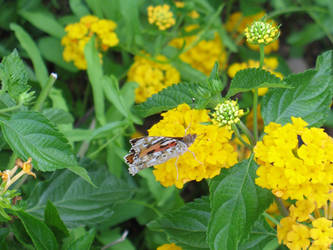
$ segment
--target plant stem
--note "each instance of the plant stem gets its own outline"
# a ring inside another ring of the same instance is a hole
[[[42,90],[36,101],[36,102],[32,110],[36,111],[40,111],[49,93],[55,82],[57,78],[57,74],[55,73],[51,73],[46,84]]]
[[[264,46],[265,46],[264,44],[260,44],[259,46],[260,52],[260,62],[259,67],[261,70],[264,64]]]
[[[283,203],[281,198],[279,198],[275,197],[275,201],[282,216],[283,215],[284,217],[289,216],[289,212],[288,210]]]
[[[0,114],[3,113],[4,113],[8,112],[13,111],[20,108],[22,105],[20,104],[18,105],[17,105],[10,107],[2,109],[0,109]]]
[[[263,216],[267,219],[268,219],[274,223],[274,224],[279,225],[280,224],[278,220],[266,212],[263,212]]]
[[[240,120],[239,125],[239,126],[242,131],[247,137],[249,140],[252,146],[253,144],[254,146],[254,138],[250,130],[246,127],[244,123]]]
[[[253,130],[254,140],[254,144],[258,141],[258,137],[257,114],[258,97],[258,89],[256,88],[253,94]]]
[[[252,150],[253,148],[253,146],[245,142],[243,138],[242,138],[236,125],[234,124],[231,125],[233,130],[234,130],[236,137],[247,147]]]

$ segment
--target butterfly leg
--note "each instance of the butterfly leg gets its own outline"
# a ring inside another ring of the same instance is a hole
[[[203,163],[197,159],[194,152],[188,149],[186,150],[190,152],[191,152],[195,160],[201,165],[203,165]]]
[[[177,164],[179,156],[177,156],[175,163],[175,165],[177,173],[177,180],[178,182],[179,175],[178,168]]]

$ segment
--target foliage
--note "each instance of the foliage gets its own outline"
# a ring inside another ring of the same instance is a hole
[[[330,0],[291,1],[241,0],[237,1],[197,0],[190,1],[70,0],[66,3],[18,0],[1,2],[0,15],[1,42],[0,47],[0,219],[0,249],[169,249],[172,243],[184,249],[299,249],[324,242],[321,232],[332,230],[331,206],[312,209],[311,198],[303,196],[287,202],[282,199],[288,190],[263,188],[262,182],[275,182],[277,188],[282,176],[270,169],[291,163],[280,171],[292,182],[315,182],[321,188],[320,178],[333,179],[332,161],[328,160],[333,150],[331,140],[333,125],[333,55],[332,44],[333,6]],[[129,163],[145,156],[153,158],[171,152],[170,164],[142,170],[135,176],[130,176],[124,158],[133,143],[128,139],[148,134],[166,137],[173,135],[186,146],[181,159],[188,157],[187,164],[196,170],[178,175],[178,151],[174,153],[174,142],[166,139],[139,147],[151,147],[148,151],[134,152],[126,158]],[[308,65],[295,73],[289,58],[297,58]],[[301,231],[304,242],[298,243],[286,235],[291,232],[295,234]],[[321,193],[330,194],[331,186],[319,189],[311,197],[319,197]],[[310,180],[302,180],[309,166],[314,166]],[[287,148],[291,146],[294,162],[288,162]],[[332,247],[332,237],[325,240],[325,247]],[[324,138],[327,155],[321,155]],[[284,136],[277,134],[276,128],[286,131]],[[311,127],[323,127],[327,133]],[[233,157],[220,152],[234,152]],[[206,151],[204,145],[215,145]],[[332,204],[326,199],[319,204]],[[224,128],[231,136],[223,136]],[[304,210],[309,212],[302,221]],[[291,139],[292,131],[297,137]],[[274,151],[266,150],[281,147]]]

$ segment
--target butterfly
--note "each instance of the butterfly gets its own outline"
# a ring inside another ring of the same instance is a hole
[[[177,157],[175,164],[177,169],[177,163],[178,157],[188,151],[192,152],[195,158],[194,153],[188,149],[194,142],[197,136],[196,134],[189,134],[182,137],[174,137],[152,136],[148,136],[136,138],[130,140],[131,148],[128,154],[124,158],[125,162],[129,165],[129,173],[134,176],[136,174],[141,170],[156,165],[161,164],[169,160],[169,159]],[[178,177],[178,168],[177,170],[177,179]]]

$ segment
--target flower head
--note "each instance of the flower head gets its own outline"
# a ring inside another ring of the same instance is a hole
[[[280,33],[278,28],[270,23],[262,21],[254,21],[250,26],[246,28],[244,32],[248,42],[251,44],[259,45],[262,44],[267,45],[271,43],[279,37]]]
[[[322,217],[312,221],[313,228],[310,230],[310,234],[313,241],[312,245],[329,249],[329,248],[333,242],[333,235],[332,220],[329,220],[325,218]]]
[[[193,180],[200,181],[204,178],[212,178],[220,173],[221,168],[229,168],[237,162],[237,154],[232,146],[229,142],[232,135],[232,131],[225,127],[219,127],[215,125],[204,125],[201,123],[210,122],[209,110],[193,110],[186,104],[181,104],[176,108],[162,114],[163,118],[160,122],[156,124],[148,131],[150,136],[184,137],[185,131],[189,134],[196,134],[197,136],[193,144],[190,146],[188,151],[176,158],[171,159],[165,163],[155,166],[153,172],[157,180],[164,186],[170,186],[174,184],[178,188],[182,188],[185,183]]]
[[[154,24],[161,30],[165,30],[169,28],[175,24],[175,20],[173,16],[173,14],[170,10],[170,6],[166,4],[162,5],[160,5],[153,7],[154,6],[150,6],[147,8],[148,12],[148,20],[150,24]]]
[[[137,103],[144,102],[148,98],[154,94],[162,90],[163,88],[179,83],[180,79],[180,75],[178,71],[174,67],[167,63],[159,63],[146,58],[147,57],[135,56],[134,61],[128,72],[128,81],[136,81],[139,85],[135,92],[135,99]],[[163,56],[158,56],[155,58],[159,61],[166,61],[166,58]]]
[[[214,66],[215,62],[218,62],[221,68],[225,68],[227,59],[226,52],[219,36],[216,32],[213,39],[202,40],[198,42],[198,36],[196,35],[185,36],[180,38],[173,39],[170,43],[170,45],[179,49],[184,49],[184,52],[180,54],[180,59],[185,62],[191,65],[195,69],[200,71],[206,75],[209,75]],[[199,27],[195,25],[185,27],[185,32],[191,32]]]
[[[158,247],[157,250],[182,250],[182,248],[178,246],[173,243],[169,244],[165,244]]]
[[[99,50],[106,51],[110,47],[116,46],[119,42],[118,38],[115,31],[117,24],[111,20],[100,19],[95,16],[88,15],[81,18],[80,22],[67,25],[65,28],[66,34],[62,39],[61,42],[64,47],[63,56],[64,60],[68,62],[73,61],[75,66],[79,69],[86,69],[87,67],[84,55],[84,48],[86,44],[95,33],[97,39],[97,43],[96,45]]]
[[[243,110],[238,108],[239,107],[236,101],[232,100],[225,100],[224,102],[217,105],[214,110],[215,110],[213,114],[212,113],[213,119],[213,123],[219,126],[223,126],[227,125],[229,126],[233,124],[237,123],[241,120],[239,118],[244,114]]]
[[[333,180],[333,141],[322,129],[316,128],[306,128],[307,123],[300,118],[296,118],[292,117],[292,124],[289,123],[284,126],[275,123],[271,123],[265,127],[265,135],[262,141],[258,142],[254,150],[257,163],[260,165],[257,171],[258,178],[256,180],[256,184],[265,188],[271,189],[274,194],[284,199],[293,199],[302,200],[307,199],[313,202],[320,206],[332,197],[331,191]]]

